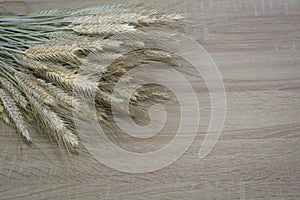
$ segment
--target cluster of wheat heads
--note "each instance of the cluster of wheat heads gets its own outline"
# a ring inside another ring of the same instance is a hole
[[[182,20],[182,16],[178,14],[165,14],[140,6],[109,5],[97,7],[76,9],[61,9],[44,11],[25,16],[14,16],[2,15],[0,19],[0,119],[16,129],[28,143],[32,143],[35,130],[38,126],[38,132],[45,132],[58,144],[74,150],[79,143],[79,138],[76,132],[72,118],[72,113],[76,99],[73,94],[74,89],[88,95],[96,92],[95,100],[99,122],[103,124],[110,124],[110,102],[118,102],[129,95],[134,105],[152,100],[167,99],[169,95],[167,91],[161,91],[154,85],[148,86],[133,94],[128,94],[126,87],[120,89],[112,95],[112,90],[118,79],[130,69],[140,64],[153,61],[158,62],[170,62],[170,55],[166,52],[155,50],[150,51],[142,48],[146,42],[159,41],[161,34],[149,36],[153,41],[143,41],[139,35],[147,34],[147,27],[162,27],[176,25]],[[137,106],[133,106],[131,114],[133,118],[141,119],[141,111]],[[119,56],[134,46],[139,50]],[[94,59],[86,59],[91,54],[95,54]],[[91,75],[99,76],[101,73],[101,78],[92,78]],[[113,37],[117,35],[127,35],[127,37]],[[135,84],[130,79],[127,84]],[[116,57],[120,58],[116,61],[112,62]],[[90,73],[80,73],[86,70]],[[165,36],[168,36],[168,32],[164,32]],[[120,110],[124,109],[120,105]]]

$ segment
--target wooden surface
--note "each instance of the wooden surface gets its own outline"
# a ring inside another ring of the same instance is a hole
[[[199,100],[203,102],[201,128],[191,148],[176,162],[160,171],[143,174],[126,174],[107,167],[97,161],[82,147],[79,151],[79,155],[68,155],[42,136],[37,147],[29,147],[23,144],[18,135],[10,128],[0,124],[0,199],[300,199],[300,41],[300,0],[194,0],[181,2],[172,9],[184,12],[188,20],[194,21],[196,26],[188,28],[184,31],[204,46],[219,67],[225,82],[228,103],[225,126],[220,139],[211,153],[203,160],[198,159],[198,152],[204,137],[210,115],[207,108],[208,98],[207,90],[202,90],[200,83],[198,90]],[[26,6],[20,4],[4,3],[11,9],[17,9],[26,12],[52,7],[69,7],[75,5],[85,5],[80,1],[67,2],[58,0],[46,1],[36,1],[30,0]],[[92,5],[104,3],[109,1],[89,1],[84,4]],[[145,144],[156,146],[161,142],[159,139]],[[154,1],[158,6],[161,1]],[[165,140],[165,136],[161,136],[161,140]],[[171,138],[172,134],[165,135]]]

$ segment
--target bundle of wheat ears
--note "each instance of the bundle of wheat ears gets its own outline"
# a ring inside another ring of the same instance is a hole
[[[170,62],[172,55],[162,50],[143,48],[146,43],[159,42],[162,36],[169,39],[174,37],[167,32],[148,35],[146,42],[144,36],[148,34],[146,29],[176,26],[182,21],[182,14],[166,14],[138,5],[133,6],[121,5],[108,5],[98,7],[74,9],[64,9],[48,10],[24,16],[16,15],[2,14],[0,20],[0,119],[15,128],[28,143],[34,143],[33,136],[39,133],[45,133],[58,144],[64,146],[68,149],[76,149],[80,140],[75,128],[73,118],[74,103],[80,101],[73,95],[75,90],[87,96],[94,94],[99,124],[110,124],[111,103],[121,101],[129,95],[132,103],[131,117],[138,119],[143,118],[139,104],[162,100],[169,98],[169,92],[154,85],[148,85],[130,95],[125,86],[112,94],[116,82],[129,70],[142,63],[157,62]],[[134,84],[134,80],[128,80],[127,85]],[[131,48],[135,50],[128,53]]]

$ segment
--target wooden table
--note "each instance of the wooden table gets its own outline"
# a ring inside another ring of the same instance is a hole
[[[300,46],[300,0],[185,0],[171,8],[182,12],[195,24],[186,28],[185,33],[198,42],[206,49],[219,68],[225,83],[227,98],[227,112],[225,124],[222,134],[216,145],[209,155],[203,159],[198,159],[198,152],[204,138],[210,116],[208,91],[199,83],[197,89],[201,104],[201,125],[195,141],[186,153],[178,160],[168,167],[152,173],[138,174],[123,173],[107,167],[96,160],[84,147],[80,147],[78,156],[67,154],[50,142],[42,135],[37,147],[29,147],[23,143],[13,129],[1,124],[0,131],[0,199],[300,199]],[[11,2],[3,3],[7,8],[22,13],[30,12],[46,8],[92,5],[119,1],[73,1],[51,0],[47,1],[27,0],[26,4]],[[144,144],[155,146],[169,138],[174,137],[172,133],[160,135],[156,140]],[[160,7],[162,1],[152,1],[153,5]],[[189,127],[185,127],[188,134]]]

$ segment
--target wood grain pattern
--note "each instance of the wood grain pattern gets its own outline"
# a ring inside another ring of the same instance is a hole
[[[198,153],[210,118],[209,107],[209,96],[201,81],[195,82],[201,104],[202,118],[199,133],[190,149],[177,161],[170,166],[156,172],[144,174],[130,174],[122,173],[104,166],[92,157],[82,146],[79,155],[69,155],[42,137],[37,146],[29,147],[23,144],[19,137],[13,130],[2,124],[0,126],[0,199],[300,199],[300,56],[300,1],[296,0],[191,0],[181,2],[172,9],[184,12],[188,19],[195,22],[194,27],[188,26],[185,33],[199,42],[207,50],[218,66],[224,79],[228,100],[225,126],[220,139],[211,153],[204,160],[199,160]],[[57,0],[45,1],[27,0],[26,12],[31,12],[42,8],[93,5],[116,1],[68,1]],[[174,134],[166,133],[153,140],[142,144],[146,146],[157,147]],[[9,9],[18,9],[21,7],[5,2]],[[152,1],[153,4],[161,5],[162,1]],[[190,127],[186,127],[187,134]]]

